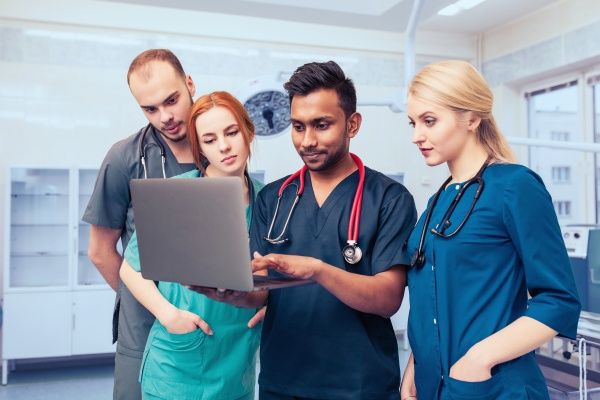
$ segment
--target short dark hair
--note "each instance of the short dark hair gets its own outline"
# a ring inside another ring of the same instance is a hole
[[[167,49],[150,49],[141,53],[133,59],[128,70],[127,77],[127,81],[129,85],[131,75],[135,72],[153,61],[161,61],[166,62],[171,65],[178,75],[185,79],[186,76],[182,66],[179,60],[174,53]]]
[[[288,81],[283,85],[289,95],[290,105],[295,95],[305,96],[317,90],[324,89],[331,89],[335,90],[338,97],[339,104],[345,113],[346,119],[356,112],[356,91],[352,80],[346,77],[340,66],[334,61],[326,62],[314,62],[305,64],[296,69]]]

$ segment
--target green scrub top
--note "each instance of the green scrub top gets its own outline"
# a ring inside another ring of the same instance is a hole
[[[240,308],[215,301],[188,289],[178,283],[168,282],[158,282],[158,290],[171,303],[179,308],[197,314],[207,322],[213,330],[214,334],[209,336],[199,329],[185,334],[171,334],[156,320],[151,329],[144,353],[140,373],[140,380],[143,392],[148,395],[182,400],[221,399],[233,400],[252,394],[255,382],[255,357],[260,338],[260,326],[249,330],[247,324],[257,310]],[[140,266],[137,237],[134,233],[125,252],[125,259],[134,270],[140,271]],[[252,207],[256,193],[263,187],[261,183],[251,179],[250,192],[250,205],[246,210],[246,222],[249,227]],[[195,170],[179,175],[174,178],[199,178],[199,171]]]

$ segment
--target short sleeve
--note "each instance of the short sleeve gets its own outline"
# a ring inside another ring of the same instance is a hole
[[[93,192],[87,206],[82,219],[85,222],[95,225],[115,229],[123,229],[124,227],[130,202],[129,177],[125,163],[123,153],[123,143],[119,142],[111,147],[104,160],[100,168]]]
[[[250,254],[252,255],[255,251],[262,255],[266,254],[265,246],[263,238],[266,234],[267,224],[267,216],[266,218],[267,208],[265,198],[265,194],[268,190],[261,190],[256,197],[255,203],[252,208],[252,214],[250,226]]]
[[[137,236],[137,232],[134,232],[129,241],[124,254],[124,258],[127,262],[135,271],[140,272],[141,268]]]
[[[405,190],[400,186],[403,190],[402,192],[395,194],[384,204],[379,213],[379,227],[372,255],[372,273],[376,274],[387,270],[391,267],[397,265],[410,265],[410,259],[405,244],[416,222],[417,214],[413,197],[409,192]]]
[[[540,177],[528,169],[522,169],[517,172],[504,192],[503,219],[516,250],[523,263],[527,288],[531,297],[525,315],[546,325],[565,337],[576,338],[577,325],[581,308],[570,264],[550,195],[547,191]]]

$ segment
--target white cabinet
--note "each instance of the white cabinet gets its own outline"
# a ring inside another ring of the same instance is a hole
[[[7,380],[7,360],[107,353],[113,352],[115,347],[111,344],[112,314],[114,303],[114,293],[104,281],[87,257],[89,226],[80,220],[93,189],[97,170],[80,168],[57,168],[11,167],[8,172],[4,257],[4,307],[2,345],[3,351],[3,385]]]

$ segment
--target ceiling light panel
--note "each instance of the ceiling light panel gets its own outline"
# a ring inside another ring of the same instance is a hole
[[[328,11],[341,12],[363,15],[370,15],[375,16],[382,15],[395,6],[406,0],[371,0],[367,2],[363,0],[304,0],[301,4],[296,0],[241,0],[248,3],[259,3],[287,7],[296,7]]]

